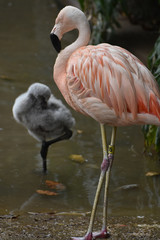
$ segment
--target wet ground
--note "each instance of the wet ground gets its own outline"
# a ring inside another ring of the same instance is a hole
[[[84,236],[86,232],[88,225],[89,218],[88,214],[79,215],[74,213],[62,213],[57,215],[54,213],[39,213],[30,212],[20,215],[6,215],[0,216],[0,232],[1,240],[6,240],[10,239],[15,240],[33,240],[37,239],[60,240],[67,240],[71,239],[71,236]],[[153,239],[156,240],[160,239],[160,218],[144,217],[124,217],[109,217],[108,222],[108,230],[111,234],[110,239],[113,240],[138,240],[142,239],[145,240],[149,240]],[[101,229],[101,218],[97,217],[95,224],[95,229],[96,231]]]

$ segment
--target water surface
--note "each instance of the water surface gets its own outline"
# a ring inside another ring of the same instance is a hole
[[[93,120],[72,111],[76,121],[76,126],[72,140],[58,143],[50,148],[48,156],[48,174],[44,176],[42,173],[42,162],[39,154],[40,148],[40,144],[28,134],[25,128],[14,121],[12,114],[12,108],[15,98],[21,93],[26,91],[30,84],[36,82],[40,82],[49,86],[57,98],[63,99],[52,78],[52,68],[56,57],[56,53],[53,48],[49,38],[49,34],[51,30],[60,5],[55,1],[48,0],[6,1],[0,0],[0,44],[1,48],[0,61],[0,110],[1,114],[0,121],[0,213],[6,213],[14,211],[81,211],[81,212],[90,211],[93,200],[100,171],[99,168],[102,160],[101,139],[99,125]],[[157,215],[160,207],[160,177],[146,178],[145,173],[149,171],[160,171],[160,165],[156,157],[149,157],[144,156],[143,151],[144,141],[141,127],[119,127],[117,135],[115,159],[111,176],[111,180],[109,202],[109,215]],[[152,47],[155,37],[134,26],[132,31],[127,25],[128,29],[124,28],[112,39],[113,43],[123,46],[135,53],[142,61],[146,62],[146,58]],[[60,182],[64,184],[66,189],[57,196],[53,197],[47,196],[42,196],[36,193],[36,189],[46,189],[45,182],[46,179]],[[84,164],[72,162],[69,158],[69,154],[82,154],[86,161]],[[72,42],[76,34],[75,32],[65,36],[63,44],[64,46]],[[130,184],[136,184],[137,187],[128,190],[124,190],[119,187]],[[110,129],[108,126],[107,131],[108,140],[110,133]],[[77,134],[77,129],[83,130],[81,134]],[[100,203],[101,210],[103,201],[101,196]]]

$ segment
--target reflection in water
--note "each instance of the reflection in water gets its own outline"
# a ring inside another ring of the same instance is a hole
[[[64,101],[52,78],[52,68],[56,57],[56,53],[53,48],[50,42],[49,35],[58,11],[56,1],[50,0],[20,1],[16,0],[12,1],[4,1],[0,0],[0,21],[1,35],[0,39],[1,51],[0,64],[1,68],[0,75],[1,86],[0,91],[0,110],[1,114],[0,123],[0,187],[1,191],[0,204],[0,213],[17,210],[26,211],[90,211],[100,173],[99,169],[102,158],[100,132],[98,123],[71,110],[76,120],[76,129],[81,129],[83,132],[79,135],[76,130],[71,140],[63,142],[57,143],[51,147],[48,157],[48,169],[49,171],[47,175],[42,175],[41,160],[39,153],[40,145],[26,133],[25,129],[19,125],[13,120],[12,113],[12,106],[16,97],[27,89],[29,85],[35,82],[40,82],[49,86],[57,98],[61,98],[64,103]],[[119,128],[117,136],[117,145],[111,178],[109,205],[110,214],[123,215],[133,215],[158,214],[158,209],[160,206],[160,190],[159,177],[145,177],[146,171],[159,171],[160,166],[158,161],[146,157],[142,154],[143,148],[143,136],[140,127],[133,127]],[[39,189],[46,190],[45,179],[61,182],[66,185],[66,190],[54,197],[37,195],[36,190]],[[69,154],[82,154],[87,161],[83,164],[74,163],[69,158]],[[143,47],[143,56],[148,54],[150,50],[154,40],[150,39],[150,45],[145,46],[144,41],[140,48]],[[75,33],[66,34],[64,45],[66,45],[75,39]],[[137,188],[127,189],[118,189],[119,187],[129,184],[137,184]],[[138,28],[136,35],[144,33]],[[103,196],[100,200],[101,209],[103,202]],[[111,129],[108,127],[108,137]],[[119,39],[123,40],[121,34]]]

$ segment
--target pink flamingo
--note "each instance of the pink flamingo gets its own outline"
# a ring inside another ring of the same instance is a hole
[[[110,236],[107,230],[107,200],[110,172],[114,156],[114,149],[117,126],[140,124],[147,124],[160,125],[160,94],[156,83],[150,71],[143,65],[141,61],[132,54],[123,48],[105,43],[95,46],[91,45],[87,45],[90,39],[90,29],[89,24],[83,12],[75,7],[67,6],[61,10],[56,19],[55,24],[51,32],[51,40],[55,48],[59,53],[54,66],[54,79],[59,89],[70,106],[77,111],[83,114],[91,117],[100,123],[102,139],[103,153],[103,159],[101,167],[101,172],[93,206],[88,230],[85,236],[81,238],[75,237],[71,239],[91,240],[98,238],[107,238]],[[103,222],[101,231],[93,234],[93,226],[96,210],[101,188],[105,177],[105,185],[103,215]],[[79,35],[76,41],[61,51],[61,46],[60,41],[64,33],[74,29],[78,29]],[[110,145],[107,147],[105,130],[104,126],[105,124],[113,126]]]

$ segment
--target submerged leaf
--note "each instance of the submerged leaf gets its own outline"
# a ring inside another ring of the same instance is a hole
[[[39,194],[51,196],[55,196],[59,194],[58,193],[50,191],[44,190],[37,190],[35,191]]]
[[[8,81],[9,81],[13,80],[9,77],[5,75],[0,75],[0,79]]]

